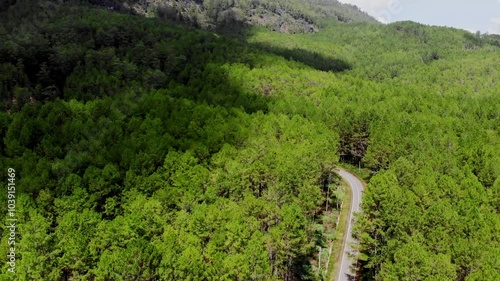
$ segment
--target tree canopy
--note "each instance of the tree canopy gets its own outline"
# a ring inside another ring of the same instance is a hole
[[[340,205],[344,195],[333,172],[339,162],[369,170],[368,185],[363,198],[363,213],[357,217],[355,235],[360,241],[360,275],[367,280],[499,280],[500,230],[500,86],[496,79],[500,63],[498,38],[449,28],[431,27],[410,22],[381,25],[353,22],[324,21],[320,32],[288,35],[261,28],[251,28],[241,40],[155,18],[146,18],[72,2],[64,4],[41,0],[35,5],[19,0],[9,8],[9,19],[0,25],[0,182],[7,183],[7,168],[16,168],[17,208],[16,276],[3,265],[0,277],[7,280],[322,280],[328,277],[317,258],[332,240],[329,224],[338,213]],[[298,1],[205,1],[208,15],[217,16],[237,5],[287,5],[287,11],[307,12]],[[0,252],[7,256],[9,229],[1,227]],[[7,192],[1,192],[1,202],[7,202]],[[0,212],[7,213],[7,204],[0,204]]]

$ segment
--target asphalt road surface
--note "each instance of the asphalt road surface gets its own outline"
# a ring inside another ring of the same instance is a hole
[[[362,196],[364,187],[361,181],[355,176],[349,172],[341,169],[337,172],[349,185],[351,192],[352,196],[351,207],[349,211],[349,218],[344,241],[343,250],[342,256],[340,264],[340,269],[336,277],[336,281],[348,281],[355,280],[355,275],[354,268],[357,258],[358,253],[355,253],[350,246],[350,245],[358,242],[352,237],[352,229],[353,223],[354,213],[361,212],[361,208]]]

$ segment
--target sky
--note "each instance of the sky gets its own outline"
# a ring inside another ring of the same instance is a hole
[[[480,31],[483,33],[500,34],[500,0],[397,0],[338,0],[341,2],[357,5],[362,10],[373,16],[382,22],[387,23],[398,21],[410,20],[430,25],[448,26],[468,30],[472,32]]]

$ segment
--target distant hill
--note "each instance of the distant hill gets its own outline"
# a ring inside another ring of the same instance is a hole
[[[363,12],[356,6],[341,3],[335,0],[201,0],[190,1],[186,0],[175,1],[167,0],[108,0],[104,1],[90,0],[91,4],[122,12],[130,12],[150,17],[158,17],[186,23],[193,26],[211,30],[224,30],[238,28],[245,26],[263,26],[272,30],[284,33],[300,33],[317,31],[321,25],[321,20],[326,19],[335,20],[339,22],[359,22],[378,23],[375,19]]]

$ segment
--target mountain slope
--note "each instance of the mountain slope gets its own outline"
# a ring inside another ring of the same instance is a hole
[[[308,32],[317,31],[322,19],[335,20],[341,22],[361,22],[378,23],[373,18],[361,11],[355,6],[343,4],[334,0],[279,0],[275,1],[267,0],[213,0],[197,1],[143,0],[139,1],[123,0],[91,1],[89,3],[123,11],[127,10],[141,15],[154,16],[183,22],[207,29],[228,29],[235,25],[250,26],[264,26],[272,30],[287,33]]]

